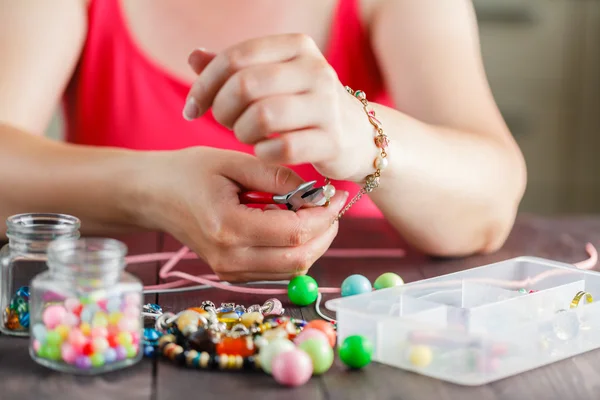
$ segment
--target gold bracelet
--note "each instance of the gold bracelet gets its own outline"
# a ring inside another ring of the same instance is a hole
[[[349,203],[341,210],[336,219],[339,220],[364,194],[369,193],[379,187],[381,173],[388,165],[387,153],[386,150],[390,142],[389,138],[384,133],[381,122],[376,118],[374,110],[369,110],[365,92],[360,90],[355,91],[349,87],[345,86],[346,91],[360,101],[371,125],[375,128],[376,134],[374,138],[374,142],[380,152],[374,161],[375,172],[366,177],[364,185]],[[335,194],[335,189],[331,184],[329,178],[325,178],[325,192],[329,195],[328,199]]]

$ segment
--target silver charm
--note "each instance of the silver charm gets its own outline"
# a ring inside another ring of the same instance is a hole
[[[261,312],[262,314],[262,307],[260,305],[256,304],[254,304],[247,308],[246,312],[248,313],[255,312]]]
[[[281,301],[275,298],[272,298],[267,300],[261,308],[262,313],[265,315],[275,315],[279,316],[283,315],[285,311],[282,305]]]

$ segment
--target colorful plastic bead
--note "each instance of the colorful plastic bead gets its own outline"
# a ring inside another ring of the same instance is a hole
[[[294,343],[299,346],[303,342],[309,339],[316,339],[325,341],[329,346],[329,339],[327,335],[322,331],[317,329],[311,328],[305,329],[301,332],[294,338]]]
[[[249,313],[245,313],[241,315],[240,322],[245,326],[249,328],[253,325],[258,325],[262,323],[264,319],[264,316],[259,312],[251,312]]]
[[[290,341],[289,339],[276,339],[268,343],[268,345],[261,347],[259,354],[260,362],[261,367],[265,373],[270,374],[272,373],[272,361],[274,357],[278,354],[283,352],[292,350],[296,348],[294,344]]]
[[[314,320],[309,322],[304,326],[304,330],[311,329],[316,329],[320,330],[326,334],[329,340],[330,346],[334,347],[336,343],[337,337],[336,331],[332,323],[324,320]]]
[[[325,341],[312,338],[313,339],[308,339],[301,343],[298,347],[309,355],[312,361],[313,367],[313,375],[319,375],[325,373],[332,366],[334,359],[334,355],[332,347]]]
[[[341,294],[343,297],[350,296],[371,292],[372,290],[371,282],[367,278],[362,275],[355,274],[346,278],[343,282],[341,286]]]
[[[388,272],[381,275],[375,280],[374,285],[374,289],[378,290],[403,285],[404,283],[403,279],[398,275],[392,272]]]
[[[409,360],[414,366],[421,367],[425,367],[429,365],[432,361],[433,355],[432,351],[430,347],[425,345],[413,345],[409,350]]]
[[[293,304],[300,306],[306,306],[315,302],[318,295],[318,286],[316,281],[312,277],[305,275],[297,276],[290,280],[288,287],[288,297]]]
[[[343,342],[339,350],[339,356],[342,362],[351,368],[360,369],[367,365],[371,362],[373,351],[373,345],[369,339],[360,335],[355,335],[351,336],[348,336]]]
[[[292,350],[282,352],[276,355],[272,361],[272,374],[275,380],[280,384],[291,387],[295,387],[305,384],[310,378],[313,372],[312,360],[304,351],[297,349],[290,349]]]
[[[250,356],[254,354],[256,350],[252,338],[248,336],[244,337],[234,338],[223,338],[220,342],[216,344],[216,353],[220,355],[222,354],[235,355],[239,355],[243,357]]]
[[[66,312],[65,308],[59,305],[51,305],[44,310],[42,317],[43,322],[48,329],[53,329],[61,323],[64,316]]]

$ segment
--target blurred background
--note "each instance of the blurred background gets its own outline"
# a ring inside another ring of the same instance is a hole
[[[528,187],[521,206],[522,211],[543,214],[586,213],[600,212],[600,87],[600,0],[473,0],[478,17],[484,63],[495,98],[512,132],[524,153],[528,167]],[[54,138],[62,138],[62,124],[58,114],[47,133]]]

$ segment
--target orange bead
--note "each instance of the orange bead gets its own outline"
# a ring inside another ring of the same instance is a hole
[[[333,347],[335,346],[337,335],[335,329],[331,323],[324,320],[313,320],[308,323],[303,329],[307,329],[311,328],[320,330],[326,334],[329,340],[330,345]]]
[[[216,352],[220,355],[224,354],[231,355],[239,355],[243,357],[247,357],[255,354],[255,349],[253,341],[251,337],[247,336],[248,337],[232,338],[223,338],[221,342],[217,343],[216,348]]]
[[[188,308],[188,310],[194,311],[205,317],[208,317],[209,315],[209,313],[202,308],[198,307],[190,307],[192,308]]]

